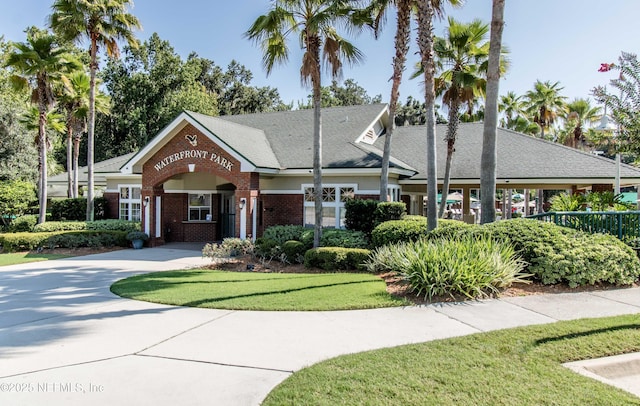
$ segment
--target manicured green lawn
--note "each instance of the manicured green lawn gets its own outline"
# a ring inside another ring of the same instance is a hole
[[[505,330],[343,356],[320,363],[295,373],[272,391],[263,404],[271,405],[458,405],[640,405],[640,398],[568,370],[561,363],[624,353],[640,351],[640,314],[608,318],[579,320]]]
[[[315,273],[311,274],[285,273],[230,272],[200,269],[151,273],[128,278],[114,283],[111,287],[111,291],[119,296],[157,303],[206,308],[251,310],[333,310],[360,309],[398,306],[410,304],[387,294],[384,280],[373,275],[358,273]]]
[[[6,253],[0,254],[0,266],[19,264],[25,263],[42,261],[59,259],[71,257],[69,255],[51,254],[41,254],[26,252],[21,252],[19,253]]]

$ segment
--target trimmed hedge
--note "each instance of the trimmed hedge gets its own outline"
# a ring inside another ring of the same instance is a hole
[[[364,265],[370,254],[370,251],[366,249],[354,248],[326,247],[311,249],[306,251],[304,259],[304,266],[307,268],[320,268],[328,271],[345,270],[355,270],[363,271],[366,269]]]
[[[529,263],[527,271],[533,274],[544,284],[568,283],[572,287],[603,282],[619,285],[628,285],[640,279],[640,261],[632,249],[614,236],[603,234],[591,234],[545,222],[527,219],[518,219],[492,223],[480,226],[481,230],[499,240],[509,240],[520,256]]]
[[[304,243],[299,241],[294,240],[290,240],[285,242],[282,246],[282,252],[285,256],[285,260],[290,263],[304,263],[304,255],[307,249]]]
[[[83,230],[104,231],[124,231],[128,232],[133,231],[138,231],[142,228],[140,222],[135,222],[120,220],[99,220],[90,222],[82,221],[52,221],[39,224],[33,227],[33,232],[76,231]]]
[[[0,242],[5,252],[11,252],[21,250],[32,250],[40,248],[65,248],[115,246],[127,247],[128,243],[126,236],[126,232],[120,231],[103,231],[83,230],[81,231],[65,231],[33,233],[16,233],[0,234]]]
[[[439,227],[427,235],[427,240],[434,241],[445,239],[462,239],[469,235],[479,238],[488,236],[498,241],[510,242],[519,256],[528,263],[526,271],[544,284],[566,283],[571,287],[582,285],[590,285],[603,282],[619,285],[628,285],[640,279],[640,261],[632,249],[614,236],[602,234],[591,234],[545,222],[527,219],[512,219],[487,224],[447,227]]]

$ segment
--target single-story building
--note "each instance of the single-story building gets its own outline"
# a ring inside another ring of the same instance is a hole
[[[182,113],[137,153],[96,164],[96,185],[104,184],[104,196],[110,201],[110,212],[118,219],[141,220],[154,245],[175,241],[215,241],[226,237],[255,238],[268,226],[282,224],[312,225],[314,221],[312,146],[313,142],[313,110],[290,111],[215,117],[187,111]],[[387,104],[373,104],[323,109],[322,122],[324,226],[341,227],[344,222],[344,201],[350,197],[378,199],[384,139],[389,125]],[[611,190],[616,174],[617,163],[611,160],[509,130],[498,128],[497,188],[524,189]],[[408,126],[394,129],[389,177],[388,199],[406,202],[410,213],[423,214],[426,191],[426,127]],[[480,163],[483,123],[462,123],[459,127],[451,175],[451,189],[462,190],[464,212],[470,213],[470,193],[480,187]],[[445,135],[447,126],[437,126],[438,183],[442,184],[446,152]],[[620,171],[621,185],[640,185],[640,169],[622,164]]]

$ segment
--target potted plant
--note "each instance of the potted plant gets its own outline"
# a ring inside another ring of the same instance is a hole
[[[127,234],[127,239],[131,242],[134,249],[139,249],[143,248],[144,242],[148,239],[148,235],[145,233],[141,231],[132,231]]]

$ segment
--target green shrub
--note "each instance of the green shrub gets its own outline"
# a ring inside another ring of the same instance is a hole
[[[304,266],[307,268],[320,268],[328,271],[345,270],[364,270],[364,264],[370,253],[368,249],[352,248],[328,247],[320,247],[318,248],[310,249],[306,251],[304,259]]]
[[[279,257],[281,253],[281,248],[276,241],[269,238],[264,237],[260,237],[256,239],[254,246],[254,254],[260,258],[268,259],[268,260]]]
[[[460,294],[470,298],[480,298],[497,292],[502,288],[507,287],[516,281],[523,281],[528,276],[522,272],[526,264],[519,258],[510,244],[496,241],[489,237],[475,237],[470,235],[457,239],[422,240],[411,242],[404,242],[379,248],[374,251],[366,265],[371,272],[395,271],[408,281],[416,295],[430,299],[435,296]]]
[[[36,225],[38,219],[38,215],[23,215],[18,217],[12,221],[9,227],[9,231],[16,233],[25,232],[29,232],[33,231],[33,230]]]
[[[278,245],[282,245],[285,241],[293,240],[302,241],[302,237],[305,232],[309,230],[303,226],[295,225],[279,225],[268,227],[264,232],[262,237],[275,241]]]
[[[371,238],[372,245],[375,247],[401,242],[416,241],[427,234],[427,223],[413,220],[406,220],[393,220],[384,222],[375,227],[372,233]]]
[[[254,245],[252,241],[248,239],[232,238],[224,238],[221,244],[213,243],[209,243],[204,246],[202,252],[202,256],[209,258],[213,261],[218,260],[223,260],[239,255],[252,254],[254,249]]]
[[[426,235],[426,238],[431,240],[436,239],[449,238],[453,238],[467,233],[478,229],[475,226],[458,220],[440,219],[438,221],[438,227],[431,231]]]
[[[368,235],[370,235],[373,229],[377,224],[375,216],[377,206],[380,202],[376,200],[366,199],[348,199],[345,203],[345,225],[348,230],[361,231]]]
[[[87,223],[84,221],[48,221],[48,222],[37,224],[33,229],[34,232],[45,232],[68,231],[78,231],[87,229]]]
[[[406,213],[406,204],[403,202],[380,202],[376,208],[374,214],[376,225],[386,221],[395,220],[401,220]]]
[[[621,285],[631,284],[640,277],[640,262],[632,249],[614,236],[602,234],[591,234],[545,222],[525,219],[517,219],[486,224],[480,227],[481,232],[488,233],[496,239],[509,241],[523,259],[529,263],[527,270],[544,284],[567,283],[572,287],[603,282]]]
[[[126,233],[121,231],[85,231],[66,231],[31,233],[12,233],[0,235],[0,243],[3,247],[5,252],[10,252],[22,250],[33,250],[41,247],[54,248],[100,247],[107,246],[127,246]]]
[[[112,219],[107,219],[105,220],[98,220],[91,222],[86,222],[86,230],[98,230],[102,231],[106,230],[119,231],[141,231],[141,222]]]
[[[307,248],[303,242],[294,240],[290,240],[285,242],[282,246],[282,252],[284,255],[284,260],[289,263],[304,263],[304,255],[307,249]]]
[[[141,227],[140,222],[135,222],[120,220],[100,220],[91,222],[79,221],[50,221],[36,225],[32,230],[36,232],[71,231],[85,230],[102,231],[124,231],[128,232],[133,231],[139,231]]]
[[[368,243],[365,234],[361,231],[337,229],[324,229],[319,246],[326,247],[360,248],[368,248]]]
[[[85,198],[67,198],[69,199],[52,200],[49,205],[52,221],[84,221],[86,218],[86,210],[87,202]]]

